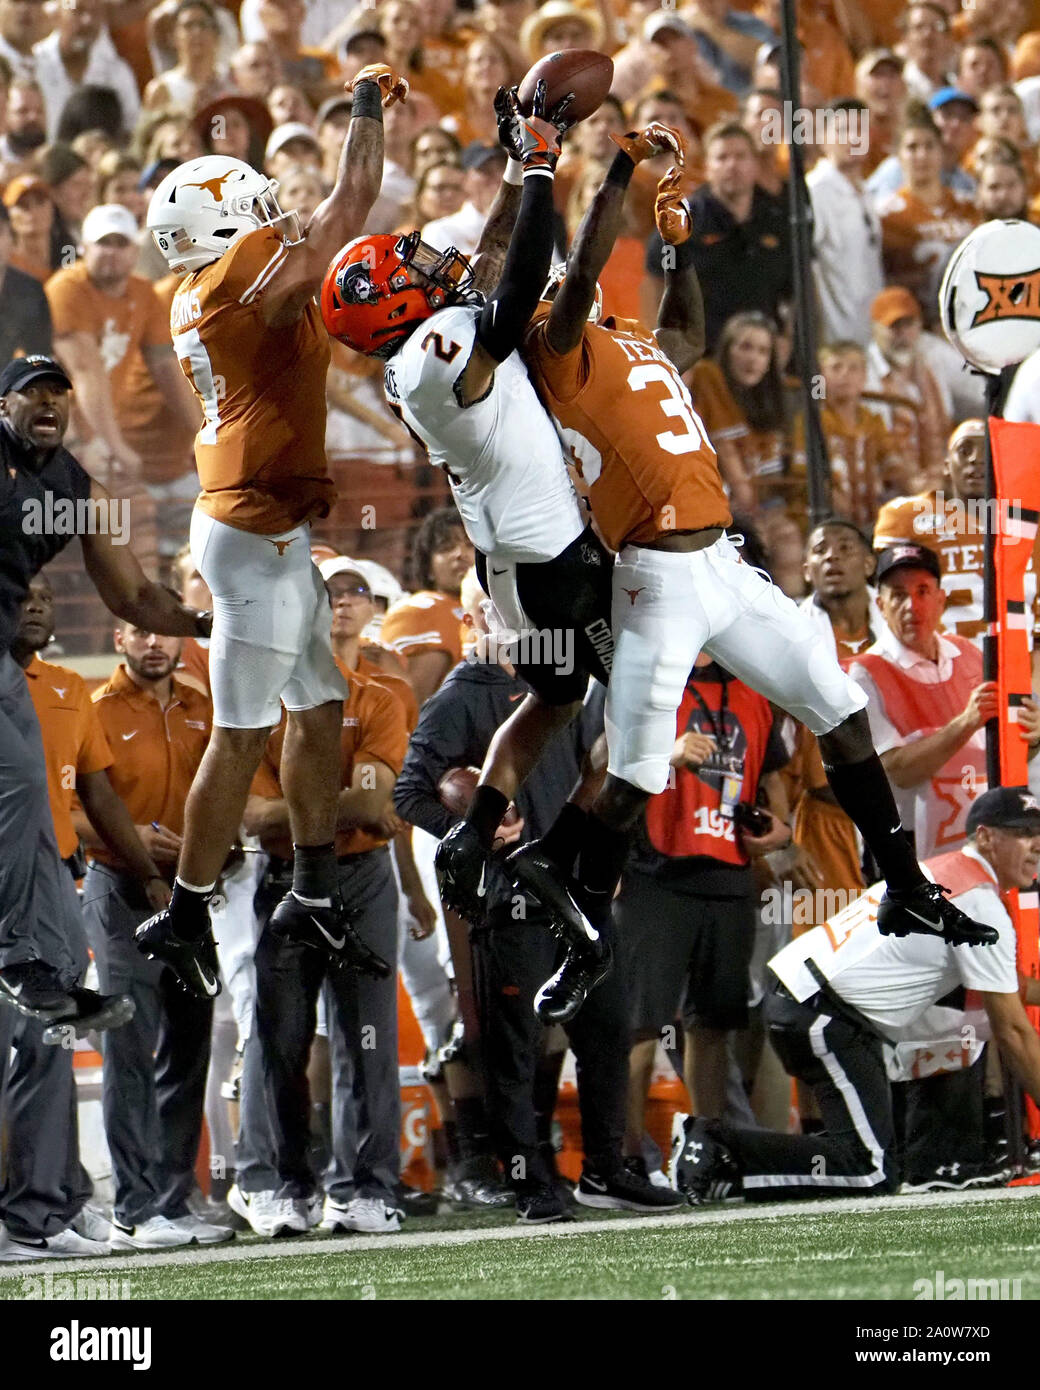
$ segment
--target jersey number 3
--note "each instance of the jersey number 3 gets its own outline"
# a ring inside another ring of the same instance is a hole
[[[665,451],[673,455],[681,455],[697,451],[703,446],[715,453],[702,423],[694,410],[687,390],[677,374],[661,363],[650,363],[632,367],[626,382],[632,391],[643,391],[650,383],[662,383],[667,389],[667,396],[658,403],[665,416],[681,422],[685,427],[683,432],[664,431],[656,435],[656,443]]]

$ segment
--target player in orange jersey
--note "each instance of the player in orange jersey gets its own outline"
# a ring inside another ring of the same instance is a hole
[[[645,143],[645,135],[625,137],[571,248],[566,275],[551,301],[531,321],[523,350],[531,379],[584,476],[597,529],[618,553],[614,571],[612,616],[615,650],[604,714],[609,754],[607,778],[580,834],[572,899],[579,910],[568,958],[539,994],[542,1017],[568,1017],[601,973],[608,949],[603,936],[634,825],[649,798],[667,785],[678,707],[696,656],[701,650],[817,733],[835,798],[862,832],[889,885],[878,915],[882,932],[900,935],[923,930],[952,942],[980,944],[993,938],[948,901],[923,875],[902,827],[885,772],[872,746],[864,699],[805,615],[763,575],[744,563],[725,531],[731,521],[714,451],[679,375],[691,366],[696,333],[688,282],[676,275],[655,334],[636,321],[589,321],[598,281],[620,225],[626,189]],[[527,845],[509,858],[518,886],[537,902],[552,901],[552,879],[570,871],[574,839],[554,863],[547,846]],[[502,759],[495,785],[508,800],[517,790]]]
[[[334,495],[324,452],[326,375],[330,351],[314,298],[331,255],[360,230],[379,192],[383,162],[382,107],[407,96],[407,86],[385,65],[375,64],[353,78],[352,118],[334,186],[301,231],[298,215],[281,211],[273,182],[241,161],[216,155],[183,163],[158,185],[146,221],[172,271],[187,271],[170,310],[174,347],[204,410],[195,450],[201,488],[191,527],[191,549],[200,574],[212,592],[214,614],[210,664],[215,729],[187,800],[183,844],[171,904],[135,932],[140,949],[170,965],[189,989],[210,996],[220,989],[207,904],[244,810],[249,787],[283,703],[289,712],[282,775],[295,845],[293,887],[271,915],[271,929],[368,972],[384,976],[390,968],[354,934],[338,891],[335,839],[339,737],[346,685],[331,655],[328,595],[310,556],[309,522],[328,512]]]

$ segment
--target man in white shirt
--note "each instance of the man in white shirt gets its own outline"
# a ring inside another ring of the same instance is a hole
[[[918,935],[899,939],[882,937],[875,926],[879,884],[828,921],[795,939],[768,963],[778,983],[765,1004],[770,1037],[788,1072],[812,1088],[826,1129],[821,1135],[788,1135],[677,1116],[672,1182],[696,1204],[742,1191],[746,1199],[893,1191],[897,1181],[891,1096],[883,1045],[912,1024],[954,988],[979,990],[995,1044],[1028,1093],[1040,1101],[1040,1039],[1025,1013],[1016,966],[1014,927],[1001,894],[1031,887],[1040,861],[1040,805],[1024,786],[989,790],[972,805],[966,848],[925,863],[926,872],[944,879],[959,907],[995,929],[995,943],[970,950]],[[1040,1003],[1040,981],[1026,981],[1025,1003]]]
[[[881,230],[878,215],[863,186],[863,167],[869,151],[866,143],[848,139],[853,119],[867,121],[867,104],[851,99],[832,103],[836,118],[830,129],[832,138],[825,141],[823,155],[806,178],[813,214],[813,271],[821,312],[821,342],[852,340],[867,346],[871,338],[870,307],[885,284],[881,258]]]
[[[36,75],[36,65],[33,49],[34,44],[47,32],[48,24],[43,0],[32,0],[31,4],[23,0],[0,0],[0,54],[9,64],[15,77],[34,79]]]
[[[141,107],[136,80],[130,67],[118,54],[105,25],[101,0],[61,0],[55,29],[32,49],[36,64],[36,77],[44,93],[48,140],[54,140],[64,104],[75,89],[86,84],[105,86],[113,90],[119,99],[125,130],[133,130]]]
[[[466,151],[463,158],[463,166],[466,170],[466,200],[456,214],[426,223],[422,229],[422,241],[438,250],[447,250],[451,245],[468,258],[474,254],[489,211],[499,188],[506,161],[505,153],[499,147],[478,145]]]

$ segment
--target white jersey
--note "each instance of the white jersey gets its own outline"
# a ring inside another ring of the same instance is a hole
[[[950,946],[939,937],[915,933],[904,937],[883,936],[876,927],[877,906],[885,887],[879,883],[824,924],[794,939],[768,962],[770,967],[794,998],[804,1001],[820,990],[820,978],[888,1038],[912,1036],[911,1023],[957,986],[984,992],[1017,993],[1016,938],[1012,921],[1001,901],[995,882],[979,884],[953,898],[959,907],[972,918],[999,930],[998,943],[987,946]],[[978,854],[969,847],[961,853],[978,860]]]
[[[454,387],[474,348],[479,309],[454,305],[437,312],[416,329],[384,369],[384,388],[388,402],[425,446],[433,463],[446,469],[453,496],[470,540],[484,555],[515,563],[541,563],[555,558],[586,529],[566,467],[558,434],[535,392],[517,351],[496,367],[491,386],[484,397],[465,408],[459,404]]]

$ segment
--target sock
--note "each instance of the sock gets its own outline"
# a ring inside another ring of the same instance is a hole
[[[455,1120],[445,1118],[442,1122],[442,1130],[449,1164],[454,1165],[458,1163],[460,1158],[460,1150],[457,1131],[457,1124]]]
[[[588,813],[572,802],[566,802],[548,832],[542,836],[540,843],[543,849],[556,864],[567,873],[571,872],[586,832]]]
[[[207,886],[198,886],[185,883],[177,876],[174,881],[169,912],[174,933],[183,941],[200,940],[210,928],[208,904],[216,886],[215,882]]]
[[[495,833],[504,815],[509,804],[508,798],[494,787],[487,785],[478,785],[474,792],[473,797],[465,818],[475,829],[485,849],[490,850],[493,845]]]
[[[483,1100],[478,1097],[462,1098],[453,1101],[456,1118],[456,1135],[460,1156],[463,1160],[490,1152],[490,1143],[487,1119]]]
[[[825,766],[827,777],[839,805],[860,831],[880,872],[888,886],[898,891],[910,889],[926,881],[906,833],[902,828],[889,781],[879,757],[876,753],[857,763]]]
[[[334,843],[313,846],[294,845],[292,893],[309,906],[330,906],[338,891],[337,864]]]
[[[580,905],[594,927],[601,930],[609,920],[611,904],[628,856],[631,839],[630,830],[617,830],[607,825],[593,811],[588,814],[585,834],[578,858],[577,881]]]

